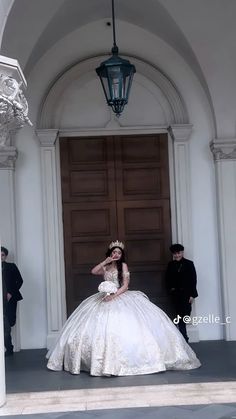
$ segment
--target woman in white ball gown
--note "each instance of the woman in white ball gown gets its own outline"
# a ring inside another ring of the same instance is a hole
[[[52,370],[59,371],[63,369],[74,374],[79,374],[81,370],[87,371],[94,376],[118,376],[135,375],[155,373],[167,370],[188,370],[197,368],[201,365],[195,354],[168,316],[159,308],[149,301],[148,297],[140,291],[128,291],[130,276],[127,264],[125,263],[124,246],[122,242],[117,241],[110,244],[106,255],[106,259],[92,269],[92,274],[103,276],[103,282],[100,286],[100,291],[108,291],[94,294],[82,302],[75,310],[66,322],[55,345],[47,354],[48,360],[47,367]]]

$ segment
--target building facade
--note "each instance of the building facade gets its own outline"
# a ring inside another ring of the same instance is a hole
[[[23,291],[24,299],[19,308],[18,323],[15,332],[16,348],[21,349],[50,347],[67,316],[69,288],[76,291],[76,280],[82,274],[81,292],[75,301],[86,295],[85,284],[89,277],[86,272],[102,251],[98,250],[95,260],[88,249],[102,249],[109,240],[118,238],[127,241],[129,258],[143,290],[146,269],[149,273],[166,264],[169,258],[168,247],[171,242],[184,243],[187,257],[194,260],[197,269],[199,297],[194,304],[194,316],[198,316],[198,324],[189,326],[192,340],[221,339],[236,340],[235,278],[234,251],[236,247],[236,174],[235,89],[236,60],[234,41],[236,33],[234,22],[236,3],[232,0],[190,0],[139,0],[116,0],[116,21],[117,41],[121,56],[129,59],[137,68],[128,105],[119,119],[115,117],[107,106],[95,69],[110,53],[112,44],[111,7],[109,0],[100,0],[98,5],[93,0],[9,1],[5,0],[0,7],[1,31],[2,72],[16,80],[28,103],[22,123],[9,125],[2,135],[0,149],[0,206],[1,213],[0,226],[1,241],[10,251],[10,258],[17,262],[24,279]],[[161,177],[157,160],[144,144],[154,144],[157,138],[166,144],[165,176]],[[119,146],[127,157],[122,172],[105,170],[111,159],[103,160],[100,149],[109,152],[112,143],[113,167],[118,168]],[[142,255],[142,242],[149,251],[140,265],[131,249],[136,249],[136,255]],[[120,198],[111,194],[113,189],[118,190],[118,174],[122,173]],[[148,192],[144,183],[148,170],[154,180]],[[19,67],[13,74],[10,70],[11,59],[17,60]],[[71,165],[66,176],[64,171],[66,155]],[[156,283],[156,301],[163,296]],[[133,159],[139,149],[144,158],[136,157],[135,169]],[[111,176],[117,178],[110,190]],[[90,149],[97,150],[96,159]],[[167,189],[162,185],[168,177]],[[90,291],[96,292],[96,287],[91,285]]]

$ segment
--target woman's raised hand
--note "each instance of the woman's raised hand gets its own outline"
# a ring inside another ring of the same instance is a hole
[[[103,263],[105,265],[106,265],[113,262],[115,260],[113,258],[109,256],[110,257],[107,257]]]

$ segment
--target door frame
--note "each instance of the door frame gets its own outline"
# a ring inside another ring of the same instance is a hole
[[[40,129],[36,131],[41,147],[41,159],[44,237],[45,267],[47,294],[47,349],[51,347],[58,335],[66,319],[65,267],[64,258],[64,248],[62,206],[59,143],[61,137],[110,136],[123,135],[156,134],[167,133],[168,142],[170,193],[171,223],[172,241],[184,243],[187,257],[192,258],[192,237],[191,208],[190,181],[189,152],[189,141],[192,130],[192,124],[176,124],[171,126],[144,127],[125,129],[116,126],[103,129],[74,130]],[[189,333],[191,341],[199,341],[197,328],[189,326]]]

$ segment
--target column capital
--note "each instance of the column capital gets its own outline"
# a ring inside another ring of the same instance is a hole
[[[1,147],[0,145],[0,170],[3,169],[10,169],[14,170],[15,166],[15,162],[18,154],[16,148],[12,146],[7,146]]]
[[[56,146],[55,145],[56,141],[58,137],[59,131],[56,129],[38,129],[37,131],[36,129],[36,134],[39,140],[41,148],[42,147]]]
[[[212,152],[215,161],[224,160],[236,160],[236,140],[235,138],[233,139],[213,139],[210,144],[210,148]]]
[[[174,125],[170,125],[167,130],[174,142],[187,142],[190,138],[191,134],[193,130],[193,125],[191,124],[172,124]]]
[[[11,59],[0,55],[0,146],[10,145],[12,132],[22,127],[27,124],[32,125],[32,124],[28,117],[28,104],[22,89],[26,87],[26,82],[17,60]]]

